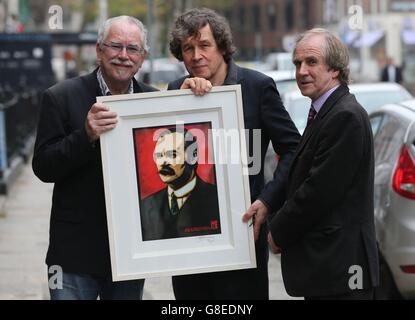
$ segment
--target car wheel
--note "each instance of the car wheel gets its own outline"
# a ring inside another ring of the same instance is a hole
[[[399,300],[404,299],[399,292],[394,280],[392,273],[381,253],[379,251],[380,281],[379,287],[375,288],[375,300]]]

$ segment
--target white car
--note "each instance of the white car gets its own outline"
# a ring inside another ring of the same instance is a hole
[[[175,59],[165,58],[158,59],[154,59],[152,69],[153,67],[150,83],[149,82],[150,72],[151,68],[149,60],[145,60],[142,66],[138,72],[135,76],[136,79],[152,85],[160,89],[166,89],[169,82],[173,81],[187,74],[186,70],[184,66],[183,62],[180,62]]]

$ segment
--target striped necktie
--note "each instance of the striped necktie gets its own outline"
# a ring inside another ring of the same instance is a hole
[[[317,113],[317,112],[314,108],[312,104],[311,105],[309,111],[307,120],[307,124],[306,127],[307,127],[311,124],[315,117]]]

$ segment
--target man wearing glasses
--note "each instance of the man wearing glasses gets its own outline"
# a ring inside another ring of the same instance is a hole
[[[126,16],[119,16],[106,21],[99,30],[96,51],[99,67],[90,74],[66,80],[46,90],[43,95],[34,154],[32,165],[34,172],[42,181],[54,183],[50,225],[50,240],[46,261],[49,272],[49,288],[52,299],[142,299],[144,280],[112,282],[105,205],[99,138],[101,134],[115,128],[118,116],[103,104],[96,102],[96,96],[148,92],[156,89],[136,81],[134,76],[141,66],[148,52],[147,38],[147,30],[139,20]],[[210,89],[209,84],[198,79],[191,79],[189,84],[195,94]]]

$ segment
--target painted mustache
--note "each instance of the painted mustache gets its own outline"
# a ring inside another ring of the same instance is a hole
[[[162,166],[162,168],[157,172],[162,175],[171,176],[175,175],[175,172],[171,167],[167,166]]]
[[[112,64],[116,64],[130,67],[134,65],[132,61],[128,60],[121,60],[118,58],[113,58],[115,59],[111,59],[110,62]]]

